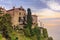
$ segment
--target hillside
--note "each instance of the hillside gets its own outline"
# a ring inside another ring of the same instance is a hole
[[[48,36],[48,34],[47,29],[42,27],[38,27],[38,25],[36,25],[33,29],[32,26],[32,19],[30,7],[29,9],[28,7],[27,14],[28,12],[27,17],[27,24],[25,24],[23,28],[18,28],[21,26],[16,26],[14,29],[11,22],[11,16],[8,14],[6,14],[2,16],[0,16],[0,40],[53,40],[53,38]]]

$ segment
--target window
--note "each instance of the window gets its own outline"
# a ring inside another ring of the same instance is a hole
[[[23,22],[23,20],[20,16],[19,18],[19,22]]]
[[[25,12],[24,15],[26,15]]]
[[[21,15],[21,13],[18,14]]]
[[[21,19],[21,18],[20,16],[19,19],[19,23]]]

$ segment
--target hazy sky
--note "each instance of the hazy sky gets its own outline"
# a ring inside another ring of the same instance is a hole
[[[30,8],[31,8],[33,14],[34,14],[38,15],[40,20],[44,23],[44,25],[48,30],[49,35],[53,37],[54,39],[55,40],[60,40],[59,36],[60,38],[60,30],[59,32],[60,28],[60,0],[0,0],[0,6],[5,7],[7,9],[11,9],[13,6],[18,7],[23,6],[25,9]]]

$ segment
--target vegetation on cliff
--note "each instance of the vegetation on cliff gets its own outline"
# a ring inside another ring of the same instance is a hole
[[[6,38],[3,40],[7,39],[5,40],[53,40],[53,38],[48,36],[48,34],[47,29],[42,27],[38,27],[38,25],[35,26],[35,28],[32,28],[32,18],[31,13],[32,15],[31,10],[32,9],[28,8],[27,13],[27,24],[25,25],[23,29],[18,29],[18,25],[16,28],[16,29],[17,30],[13,29],[11,21],[11,16],[8,14],[6,14],[2,16],[0,16],[0,40],[2,40],[4,39],[2,38]]]

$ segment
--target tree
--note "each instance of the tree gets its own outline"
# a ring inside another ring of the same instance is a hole
[[[4,14],[6,15],[0,16],[0,28],[1,26],[0,31],[2,32],[3,38],[4,36],[7,40],[8,39],[11,37],[9,35],[12,31],[11,19],[11,16],[8,14]]]
[[[40,31],[39,27],[35,27],[34,30],[35,33],[34,33],[36,36],[37,40],[40,40]]]
[[[48,36],[47,29],[45,27],[43,30],[43,34],[44,38],[48,38]]]
[[[11,33],[12,29],[11,17],[9,14],[6,14],[2,16],[2,20],[3,28],[4,26],[9,33],[10,31]]]
[[[32,36],[32,27],[31,29],[32,25],[32,21],[31,10],[29,7],[27,10],[27,25],[25,25],[26,29],[25,27],[25,34],[28,36]]]
[[[52,37],[48,37],[48,40],[53,40],[53,38]]]

